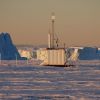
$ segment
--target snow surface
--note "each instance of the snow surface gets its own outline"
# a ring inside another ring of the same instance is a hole
[[[0,100],[100,100],[100,60],[92,62],[93,61],[84,61],[76,62],[77,65],[72,67],[64,67],[38,66],[32,65],[34,66],[25,66],[27,65],[21,66],[14,66],[16,65],[10,66],[0,66]],[[7,63],[6,61],[5,63]]]

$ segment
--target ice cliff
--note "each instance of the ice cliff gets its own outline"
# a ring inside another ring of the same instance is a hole
[[[4,32],[0,33],[0,55],[2,60],[15,60],[17,58],[19,60],[23,60],[26,58],[22,58],[18,52],[18,51],[14,44],[13,43],[9,33],[5,33]]]
[[[78,59],[81,60],[99,60],[100,58],[100,54],[97,48],[89,47],[83,47],[85,48],[79,51],[79,55]]]

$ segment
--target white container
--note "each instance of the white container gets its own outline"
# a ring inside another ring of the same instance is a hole
[[[65,57],[66,53],[65,55],[65,49],[41,49],[37,51],[37,59],[38,59],[43,61],[42,65],[63,65],[61,66],[65,65],[66,59],[66,55]]]

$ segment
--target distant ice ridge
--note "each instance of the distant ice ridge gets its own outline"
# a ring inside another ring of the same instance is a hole
[[[73,51],[73,49],[69,51],[71,52],[71,54],[70,59],[75,61],[76,60],[100,60],[100,50],[99,52],[98,48],[94,47],[83,47],[83,49],[77,49],[75,47]]]
[[[0,35],[0,59],[5,60],[16,60],[14,59],[23,60],[26,58],[22,58],[18,52],[18,51],[14,44],[13,43],[9,33],[5,32],[1,32]]]
[[[82,50],[80,50],[79,59],[82,60],[99,60],[100,58],[100,54],[97,48],[89,47],[84,47],[84,49]]]

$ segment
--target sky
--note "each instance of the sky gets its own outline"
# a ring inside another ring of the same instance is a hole
[[[0,32],[6,32],[10,33],[11,36],[14,43],[14,44],[18,45],[20,44],[39,45],[43,45],[47,44],[47,40],[49,31],[51,31],[51,13],[54,12],[56,17],[55,22],[55,32],[58,37],[59,37],[60,43],[61,44],[66,43],[66,46],[100,46],[100,0],[0,0]]]

